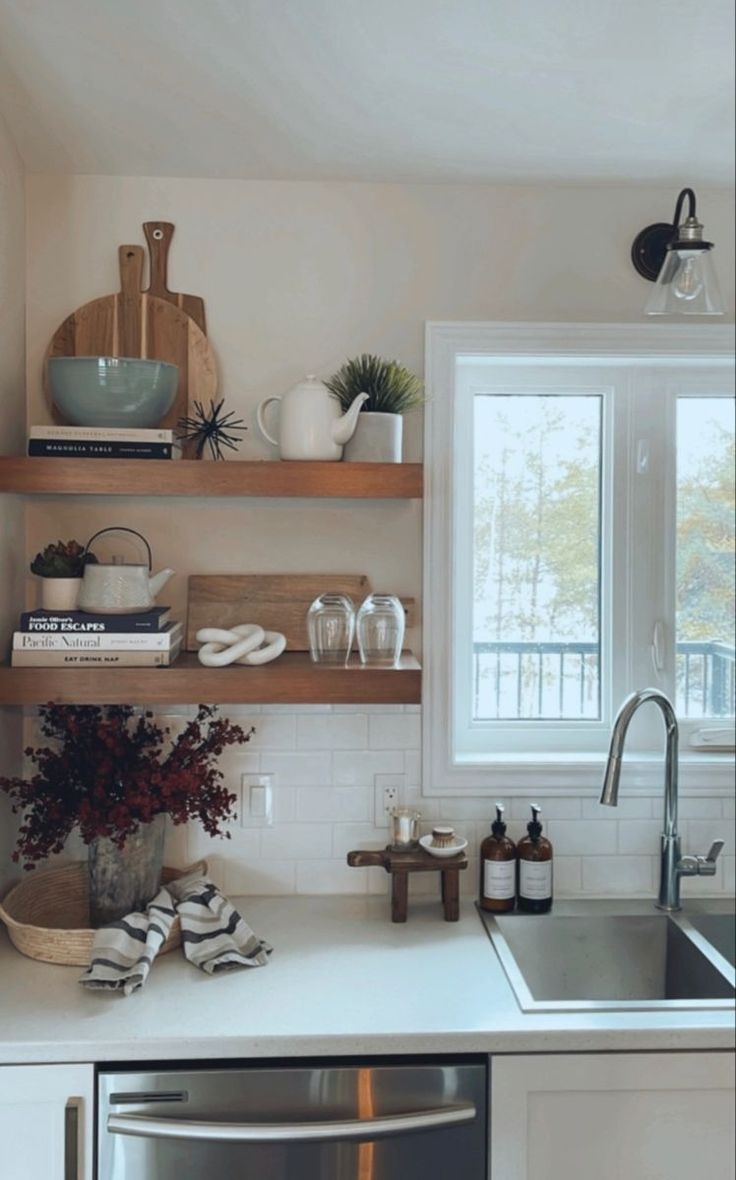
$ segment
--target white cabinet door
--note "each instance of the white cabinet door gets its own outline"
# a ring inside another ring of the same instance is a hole
[[[0,1066],[0,1177],[4,1180],[93,1180],[93,1151],[94,1071],[92,1065],[40,1065],[36,1066]]]
[[[707,1176],[709,1180],[734,1180],[734,1060],[730,1052],[715,1053],[594,1054],[493,1057],[491,1064],[491,1180],[670,1180],[674,1177]]]

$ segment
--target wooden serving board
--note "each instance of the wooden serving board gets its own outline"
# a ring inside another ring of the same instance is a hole
[[[118,251],[121,282],[120,293],[92,300],[68,316],[53,335],[44,360],[44,386],[48,397],[47,360],[55,356],[94,356],[139,357],[169,362],[179,366],[179,382],[177,396],[171,409],[159,426],[173,428],[195,400],[207,404],[217,393],[217,377],[215,360],[207,338],[195,322],[184,311],[163,299],[141,292],[144,252],[141,246],[121,246]]]
[[[193,575],[188,578],[188,618],[186,648],[195,652],[200,646],[196,639],[196,632],[203,627],[227,627],[248,622],[257,623],[266,630],[278,631],[286,636],[288,650],[294,652],[309,650],[306,620],[308,608],[318,596],[325,593],[341,593],[349,595],[357,607],[370,592],[369,579],[363,575]]]
[[[338,574],[314,574],[292,575],[269,574],[265,575],[193,575],[188,578],[188,614],[186,650],[195,652],[200,646],[196,639],[196,632],[203,627],[226,627],[254,621],[267,630],[281,631],[286,637],[288,650],[294,652],[309,651],[306,619],[308,608],[319,595],[327,593],[344,593],[352,599],[356,609],[372,589],[366,575]],[[405,598],[401,600],[405,609],[407,627],[414,626],[415,602],[414,598]]]
[[[150,273],[148,294],[162,299],[176,306],[191,317],[204,334],[206,334],[206,322],[204,300],[198,296],[169,291],[167,283],[168,256],[175,226],[171,223],[161,221],[145,222],[143,227],[148,245],[150,264]]]

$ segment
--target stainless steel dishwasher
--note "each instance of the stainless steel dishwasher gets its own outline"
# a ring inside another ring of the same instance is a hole
[[[422,1060],[418,1062],[325,1065],[320,1063],[283,1067],[267,1065],[144,1072],[99,1072],[98,1180],[351,1180],[439,1180],[455,1174],[466,1180],[486,1178],[487,1100],[486,1065],[479,1060]]]

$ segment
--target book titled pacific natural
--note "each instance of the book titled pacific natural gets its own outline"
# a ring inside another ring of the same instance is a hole
[[[167,606],[159,606],[148,611],[132,614],[99,614],[80,611],[57,612],[39,609],[21,613],[18,631],[40,633],[97,633],[126,634],[158,632],[170,626],[171,607]]]
[[[56,652],[73,651],[83,652],[98,651],[169,651],[182,641],[182,624],[178,622],[169,624],[159,632],[122,633],[106,632],[41,632],[18,631],[13,634],[12,651]]]

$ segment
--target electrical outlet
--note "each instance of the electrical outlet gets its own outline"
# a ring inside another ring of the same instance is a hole
[[[273,774],[260,774],[246,773],[241,776],[241,800],[240,817],[241,827],[270,827],[273,823]]]
[[[374,779],[374,826],[379,827],[387,826],[392,809],[400,804],[400,800],[404,789],[404,774],[375,774]]]

